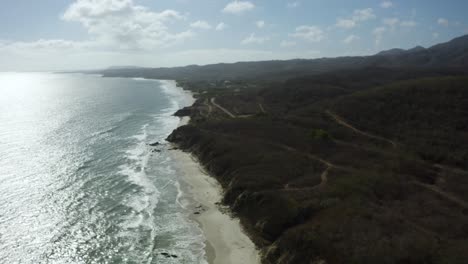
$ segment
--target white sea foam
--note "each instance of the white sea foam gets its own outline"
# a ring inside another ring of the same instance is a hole
[[[150,155],[150,153],[146,145],[148,134],[147,129],[149,124],[144,124],[141,129],[141,133],[130,138],[137,141],[134,148],[130,149],[125,152],[128,163],[120,166],[120,174],[127,176],[129,181],[142,188],[142,193],[138,194],[134,194],[128,198],[126,205],[132,208],[136,211],[136,214],[129,217],[124,225],[125,229],[135,228],[137,225],[144,226],[151,229],[154,229],[154,220],[153,213],[157,205],[160,194],[154,183],[146,174],[146,169]]]
[[[182,190],[179,182],[174,182],[174,186],[176,187],[177,191],[176,201],[175,201],[181,208],[186,209],[187,209],[188,203],[189,202],[184,199],[183,200],[184,192]]]
[[[171,101],[172,105],[173,106],[171,110],[176,111],[180,108],[186,106],[193,104],[195,100],[190,92],[182,89],[183,88],[177,87],[176,81],[170,80],[161,80],[159,81],[163,92],[165,93],[171,98],[172,102]]]
[[[193,99],[189,93],[177,87],[175,81],[159,81],[161,89],[170,101],[170,106],[153,115],[154,121],[142,127],[140,133],[131,137],[130,140],[135,141],[135,145],[125,152],[125,156],[128,162],[120,167],[120,173],[127,176],[129,181],[141,187],[143,191],[141,194],[132,194],[125,203],[134,210],[127,218],[124,224],[125,236],[132,236],[131,229],[146,228],[151,228],[152,239],[159,239],[159,235],[170,235],[172,241],[169,248],[160,248],[155,252],[168,252],[176,254],[193,263],[205,263],[205,240],[202,230],[189,217],[193,212],[188,210],[190,202],[180,185],[172,159],[163,153],[152,154],[152,148],[146,144],[156,141],[161,142],[178,126],[180,119],[172,115],[177,110],[193,103]],[[162,204],[169,208],[157,208]],[[162,214],[154,214],[163,210]],[[161,257],[156,254],[154,258]]]
[[[136,78],[132,78],[132,80],[139,81],[156,81],[156,80],[141,78],[142,77],[138,77]]]

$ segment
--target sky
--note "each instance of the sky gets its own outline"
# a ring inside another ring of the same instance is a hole
[[[468,33],[468,1],[464,0],[265,0],[58,0],[0,0],[0,71],[43,71],[97,69],[113,66],[131,66],[164,67],[227,62],[303,58],[313,58],[364,55],[374,54],[382,50],[393,48],[411,48],[418,45],[427,47]]]

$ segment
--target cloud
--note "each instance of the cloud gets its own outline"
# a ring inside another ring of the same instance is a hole
[[[107,0],[103,1],[83,0],[78,0],[71,4],[65,12],[63,16],[64,20],[89,22],[93,18],[98,18],[113,15],[120,13],[124,14],[133,12],[135,8],[132,0]]]
[[[375,35],[384,34],[382,33],[386,32],[386,28],[384,27],[378,27],[373,30],[373,34]]]
[[[386,9],[389,8],[393,7],[395,5],[390,1],[383,1],[380,5],[381,7]]]
[[[153,12],[142,6],[134,4],[133,0],[104,0],[100,1],[92,0],[78,0],[70,5],[62,16],[62,20],[80,23],[88,32],[93,40],[96,44],[107,48],[124,49],[140,49],[149,50],[164,47],[168,47],[185,41],[193,37],[196,34],[189,30],[180,32],[171,32],[168,27],[168,23],[173,23],[186,18],[175,10],[167,10],[160,12]]]
[[[287,5],[288,8],[296,8],[300,6],[300,2],[296,1],[294,2],[288,2]]]
[[[238,1],[236,0],[226,5],[226,7],[221,11],[225,13],[236,14],[241,14],[247,11],[250,11],[254,9],[255,7],[256,6],[252,3],[248,1]]]
[[[265,21],[259,20],[261,21],[258,21],[255,23],[257,27],[261,29],[265,27]]]
[[[336,26],[342,28],[346,29],[350,29],[355,27],[357,26],[359,22],[363,22],[372,19],[376,18],[372,8],[369,8],[365,9],[360,9],[354,10],[353,14],[350,18],[342,19],[343,18],[337,19],[337,21]]]
[[[336,24],[337,27],[348,29],[354,28],[357,24],[353,19],[338,19],[337,23]]]
[[[8,42],[0,43],[0,48],[14,52],[31,51],[35,51],[48,52],[58,50],[68,50],[66,51],[75,50],[89,48],[93,48],[96,44],[92,42],[85,42],[71,41],[60,39],[38,39],[40,40],[29,42]]]
[[[394,30],[397,25],[398,27],[398,25],[400,21],[398,18],[386,18],[382,20],[383,24],[387,25],[388,26],[393,30]]]
[[[280,44],[281,47],[292,47],[297,45],[297,43],[293,41],[289,41],[283,40]]]
[[[212,26],[207,22],[205,21],[199,20],[190,24],[190,27],[198,29],[208,30],[212,28]]]
[[[227,26],[224,22],[220,22],[216,27],[215,30],[218,31],[222,31],[227,28]]]
[[[343,40],[343,41],[345,44],[349,44],[360,39],[361,38],[355,35],[350,35]]]
[[[296,28],[295,33],[289,35],[293,36],[291,37],[299,38],[312,42],[319,42],[323,40],[324,39],[324,35],[323,30],[316,26],[310,26],[304,25]]]
[[[397,26],[409,28],[417,26],[417,24],[415,21],[411,20],[401,21],[400,19],[396,18],[386,18],[382,20],[382,23],[387,26],[393,31]]]
[[[447,19],[443,18],[439,18],[437,21],[438,24],[446,27],[449,25],[449,21]]]
[[[400,24],[400,26],[405,27],[413,27],[417,26],[417,23],[414,21],[410,20],[408,21],[402,21]]]
[[[432,33],[433,40],[434,39],[435,39],[439,38],[440,34],[437,32],[436,32]]]
[[[355,21],[365,21],[370,20],[376,18],[376,16],[374,13],[372,8],[367,8],[365,9],[361,9],[355,10],[352,19]]]
[[[269,37],[258,37],[254,34],[256,33],[251,33],[250,36],[241,41],[242,46],[243,45],[254,44],[262,44],[270,39]]]
[[[372,32],[375,37],[375,43],[377,46],[380,45],[381,42],[383,38],[384,33],[388,30],[384,27],[378,27],[374,29],[373,32]]]

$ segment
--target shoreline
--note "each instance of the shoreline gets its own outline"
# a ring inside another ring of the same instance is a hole
[[[197,222],[205,237],[205,251],[207,260],[209,264],[256,264],[260,263],[260,255],[255,245],[247,235],[242,226],[239,219],[233,217],[227,213],[228,209],[221,208],[220,203],[222,199],[222,188],[219,184],[216,179],[210,176],[192,154],[177,149],[170,151],[170,155],[176,160],[179,171],[183,173],[181,178],[188,188],[188,191],[195,202],[194,206],[187,209],[193,212],[191,219]],[[188,117],[181,117],[178,127],[188,124],[191,119]]]

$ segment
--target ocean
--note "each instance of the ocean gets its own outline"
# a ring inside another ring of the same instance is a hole
[[[190,209],[191,198],[184,191],[183,181],[165,139],[178,125],[180,120],[172,115],[178,109],[193,103],[193,98],[171,81],[117,78],[104,78],[94,75],[38,73],[0,73],[0,263],[205,263],[205,239],[200,228],[190,217],[194,213]],[[156,142],[162,143],[153,147],[148,144]]]

